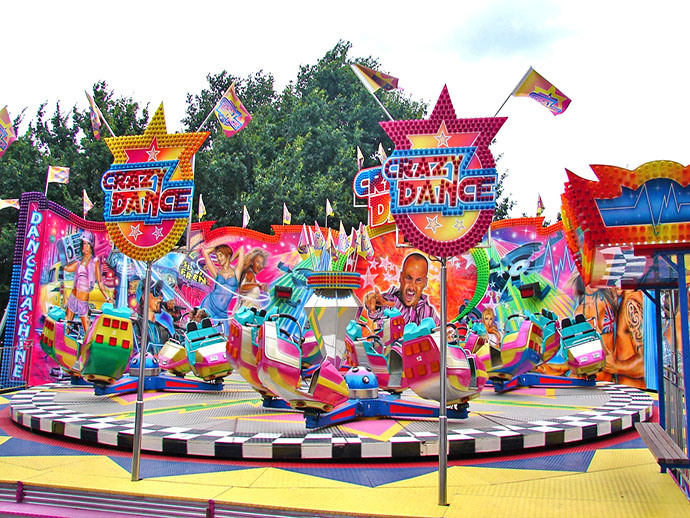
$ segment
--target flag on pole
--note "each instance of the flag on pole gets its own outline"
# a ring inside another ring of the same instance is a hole
[[[287,207],[285,203],[283,203],[283,224],[288,226],[291,222],[291,214],[287,208]]]
[[[87,193],[85,189],[83,189],[83,216],[84,220],[86,218],[86,214],[93,208],[93,204],[89,198]]]
[[[199,195],[198,213],[199,221],[203,220],[202,219],[207,213],[201,192]]]
[[[348,237],[343,224],[340,220],[340,226],[339,230],[337,248],[338,252],[342,255],[346,253],[348,249],[349,245],[348,241]]]
[[[17,209],[21,208],[20,207],[18,199],[0,199],[0,210],[10,207]]]
[[[357,250],[357,252],[361,257],[372,258],[374,254],[374,250],[365,227],[362,223],[360,223],[359,232],[359,240]]]
[[[381,143],[379,143],[378,149],[376,153],[376,156],[382,165],[384,164],[384,163],[387,159],[387,155]]]
[[[9,114],[5,106],[0,112],[0,158],[12,143],[17,140],[11,121]]]
[[[304,223],[301,231],[297,248],[298,253],[303,254],[307,254],[309,246],[311,246],[305,223]]]
[[[361,170],[363,166],[364,160],[364,155],[358,145],[356,149],[357,157],[357,166],[358,170]]]
[[[541,216],[545,208],[541,197],[538,193],[537,208],[536,213],[537,217]]]
[[[554,116],[563,113],[567,108],[572,100],[563,93],[531,67],[512,92],[512,96],[517,96],[530,97],[544,106],[551,111]]]
[[[69,168],[65,167],[53,166],[49,166],[47,173],[46,183],[56,183],[67,184],[69,180]]]
[[[249,222],[250,218],[249,214],[246,208],[246,206],[243,206],[243,213],[242,224],[242,228],[246,228]]]
[[[239,132],[251,121],[252,117],[237,96],[235,92],[235,85],[233,82],[213,110],[226,136],[230,137]]]
[[[334,213],[331,205],[329,199],[327,199],[326,202],[326,216],[334,216]]]
[[[325,239],[317,222],[315,220],[315,226],[313,234],[312,242],[315,249],[323,251],[326,247],[326,243]]]
[[[101,127],[101,119],[102,115],[93,98],[86,90],[85,92],[89,103],[90,119],[95,139],[100,139],[101,135],[100,129]]]
[[[398,88],[398,78],[380,72],[358,64],[351,64],[350,66],[367,90],[373,95],[378,89],[382,89],[385,91],[390,91]]]

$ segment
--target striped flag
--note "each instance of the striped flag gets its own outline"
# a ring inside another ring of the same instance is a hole
[[[243,206],[243,207],[242,228],[246,228],[249,222],[250,218],[249,214],[246,208],[246,206]]]
[[[85,189],[83,189],[83,216],[84,220],[86,218],[86,214],[93,208],[93,204],[89,198],[87,193]]]
[[[364,155],[358,145],[356,149],[357,162],[357,166],[358,170],[361,170],[363,166],[364,160]]]
[[[46,183],[56,183],[67,184],[69,180],[69,168],[65,167],[55,166],[49,166],[47,173]]]
[[[334,216],[334,212],[331,205],[329,200],[327,198],[326,203],[326,216]]]
[[[0,112],[0,158],[12,143],[17,140],[11,121],[9,114],[5,106]]]
[[[226,137],[230,137],[242,130],[252,119],[252,117],[237,96],[235,90],[235,85],[233,82],[213,110],[222,127]]]
[[[17,209],[21,208],[20,207],[18,199],[0,199],[0,210],[10,207]]]
[[[283,224],[288,226],[291,222],[291,214],[287,208],[286,204],[284,202],[283,205]]]
[[[390,91],[398,88],[398,78],[372,69],[358,64],[350,64],[351,67],[355,74],[360,80],[367,90],[373,95],[378,89],[382,89],[385,91]]]
[[[200,192],[199,197],[199,202],[198,209],[199,221],[203,220],[202,219],[207,213],[203,200],[202,194]]]
[[[95,139],[100,139],[101,135],[100,129],[101,127],[101,119],[102,115],[93,98],[86,90],[85,92],[89,103],[90,119]]]
[[[512,92],[512,96],[517,96],[530,97],[544,106],[551,111],[554,116],[563,113],[568,107],[571,101],[567,96],[532,68],[531,66],[525,75]]]

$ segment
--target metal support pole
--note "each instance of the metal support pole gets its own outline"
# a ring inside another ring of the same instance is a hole
[[[186,252],[188,253],[190,252],[191,230],[193,210],[194,201],[192,197],[191,203],[192,205],[188,219],[186,231]],[[192,160],[192,174],[194,177],[195,171],[195,155],[193,155]]]
[[[685,411],[685,430],[684,434],[686,443],[685,452],[690,451],[690,437],[688,434],[690,430],[690,389],[689,385],[690,359],[690,344],[688,320],[688,296],[686,279],[685,256],[684,252],[677,255],[678,280],[679,302],[679,316],[681,323],[681,334],[683,369],[683,379]]]
[[[438,504],[444,506],[448,505],[447,498],[447,457],[448,453],[447,432],[447,396],[446,392],[447,378],[447,337],[446,328],[447,324],[446,295],[446,287],[447,273],[446,268],[447,262],[447,258],[441,256],[440,261],[441,265],[440,278],[440,339],[441,343],[440,352],[440,392],[439,425],[439,499]]]
[[[655,305],[656,335],[657,373],[657,378],[659,409],[659,424],[666,430],[665,415],[665,395],[663,349],[662,309],[661,304],[661,290],[657,288],[655,291],[654,301]]]
[[[143,412],[143,398],[145,379],[145,364],[148,339],[148,323],[149,299],[151,284],[151,278],[152,262],[148,260],[145,280],[143,306],[140,329],[141,337],[139,347],[139,373],[137,389],[137,397],[135,409],[135,421],[132,463],[131,480],[136,481],[140,480],[140,464]]]

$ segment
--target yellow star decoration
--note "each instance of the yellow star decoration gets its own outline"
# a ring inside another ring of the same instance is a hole
[[[167,134],[163,104],[160,104],[143,135],[112,137],[104,139],[114,158],[113,164],[122,164],[136,161],[129,155],[150,157],[152,149],[158,160],[179,160],[178,166],[171,176],[170,180],[194,180],[194,173],[191,162],[194,155],[209,135],[209,132]],[[167,254],[177,243],[187,224],[187,218],[174,220],[172,228],[162,240],[149,247],[137,246],[126,237],[130,235],[132,225],[138,222],[105,222],[106,227],[111,238],[120,251],[132,258],[144,261],[153,261]],[[144,225],[142,231],[151,232],[153,225]]]

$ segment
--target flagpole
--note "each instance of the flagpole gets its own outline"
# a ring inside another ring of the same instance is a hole
[[[371,93],[372,96],[384,112],[389,119],[390,121],[394,121],[394,119],[387,110],[381,102],[376,96],[375,93]]]
[[[192,196],[190,211],[188,219],[187,231],[186,232],[186,250],[188,254],[190,250],[191,230],[192,219],[193,209],[193,205],[194,201]],[[191,161],[192,165],[192,177],[194,177],[195,171],[195,154],[194,154]]]
[[[112,138],[116,136],[115,135],[113,131],[103,115],[100,109],[98,109],[98,115],[110,133]],[[94,99],[94,103],[95,105],[95,101]]]
[[[506,98],[495,114],[494,117],[496,117],[501,110],[505,105],[507,103],[511,96],[513,96],[522,83],[526,80],[532,70],[531,66],[514,88],[511,92]]]
[[[47,197],[47,193],[49,182],[49,178],[50,166],[46,174],[46,184],[45,186],[44,197],[48,198]]]

